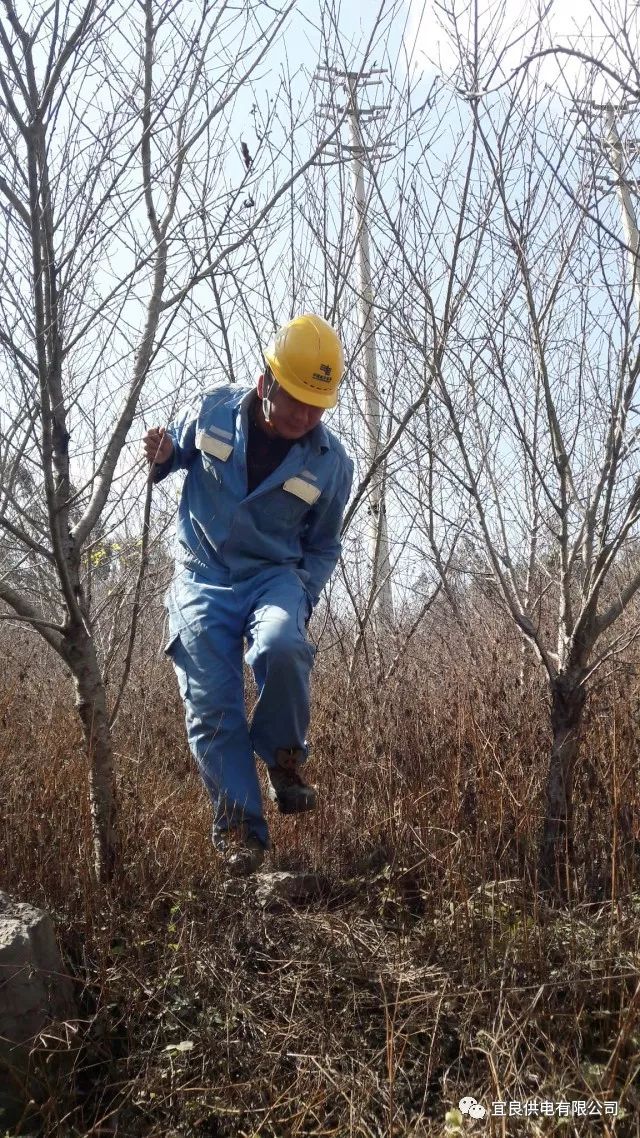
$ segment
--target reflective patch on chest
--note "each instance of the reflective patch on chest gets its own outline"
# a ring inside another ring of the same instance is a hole
[[[227,460],[233,449],[232,445],[210,435],[206,432],[202,430],[196,433],[195,443],[196,447],[203,452],[218,458],[223,461]]]
[[[301,499],[311,505],[315,503],[320,496],[321,492],[320,488],[311,484],[299,476],[295,476],[286,480],[283,484],[283,489]]]

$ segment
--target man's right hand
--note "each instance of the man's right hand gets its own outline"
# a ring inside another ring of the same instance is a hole
[[[146,459],[150,463],[154,462],[160,464],[165,462],[173,455],[174,449],[173,443],[169,435],[166,434],[165,428],[151,428],[147,432],[143,439],[144,451]]]

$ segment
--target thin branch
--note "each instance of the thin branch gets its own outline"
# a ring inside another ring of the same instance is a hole
[[[4,582],[0,580],[0,598],[14,610],[16,620],[38,627],[41,634],[63,659],[65,659],[63,644],[64,628],[41,619],[34,608],[25,600],[23,595],[19,593]]]
[[[527,68],[535,61],[552,55],[561,55],[578,59],[595,67],[600,71],[606,74],[622,87],[625,92],[636,102],[640,100],[640,88],[630,86],[619,74],[596,57],[572,48],[558,47],[550,47],[531,54],[517,66],[503,82],[492,87],[478,91],[456,88],[458,94],[470,100],[479,100],[504,88],[523,70]]]

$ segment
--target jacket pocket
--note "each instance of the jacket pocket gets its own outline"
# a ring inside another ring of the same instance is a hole
[[[164,653],[171,659],[176,673],[180,694],[183,701],[188,700],[189,694],[188,655],[185,650],[179,633],[174,633],[169,639],[164,649]]]
[[[286,490],[281,486],[272,490],[264,499],[266,519],[271,519],[276,528],[284,526],[289,530],[301,530],[306,523],[308,513],[312,508],[309,503]]]

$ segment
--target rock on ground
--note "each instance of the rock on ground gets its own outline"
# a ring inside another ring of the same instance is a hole
[[[298,873],[281,871],[259,874],[255,879],[257,883],[256,890],[256,897],[263,908],[271,908],[290,903],[302,903],[317,900],[326,891],[327,883],[321,875],[313,873]]]
[[[7,1082],[19,1087],[28,1062],[29,1046],[48,1021],[74,1018],[77,1014],[71,979],[65,974],[56,942],[52,921],[47,913],[28,904],[14,901],[7,894],[0,892],[0,1089],[0,1109],[9,1105],[15,1097],[12,1091],[4,1091]]]

